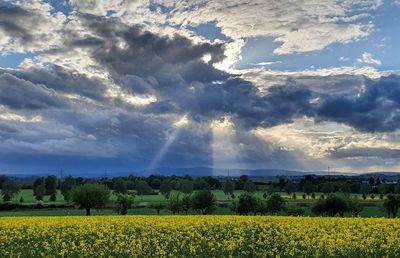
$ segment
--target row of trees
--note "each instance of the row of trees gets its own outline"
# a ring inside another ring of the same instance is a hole
[[[171,195],[166,204],[158,202],[159,203],[153,203],[149,204],[149,208],[153,209],[159,214],[162,209],[168,210],[175,214],[185,213],[187,215],[190,210],[194,210],[204,215],[209,214],[215,211],[216,207],[216,198],[214,194],[209,190],[202,190],[191,194],[187,194],[183,195],[179,194]]]
[[[254,180],[244,175],[237,178],[229,179],[221,179],[213,177],[198,177],[194,178],[189,176],[180,177],[176,176],[160,176],[153,175],[146,177],[137,177],[133,176],[112,178],[92,179],[88,180],[81,177],[74,178],[68,177],[59,180],[54,176],[41,177],[37,178],[32,182],[26,181],[21,181],[17,183],[5,176],[0,176],[0,188],[4,184],[5,191],[4,199],[6,200],[14,195],[18,191],[20,187],[33,189],[36,200],[42,200],[45,195],[50,195],[54,200],[57,187],[61,190],[65,200],[69,200],[68,192],[74,187],[90,182],[96,182],[104,185],[118,193],[126,193],[135,189],[137,195],[145,195],[161,193],[168,198],[172,190],[178,191],[187,194],[200,190],[223,190],[225,194],[232,195],[235,190],[244,190],[248,192],[263,191],[270,195],[276,192],[284,192],[291,194],[298,192],[303,192],[308,196],[315,192],[322,192],[326,194],[338,192],[347,193],[382,194],[400,193],[400,184],[387,183],[385,179],[370,177],[369,180],[360,178],[338,177],[306,176],[301,178],[287,179],[283,178],[268,181],[264,180]]]

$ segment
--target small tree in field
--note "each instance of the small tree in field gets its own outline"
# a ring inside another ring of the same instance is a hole
[[[190,196],[188,195],[186,195],[182,198],[181,203],[182,209],[185,213],[187,215],[189,210],[192,208],[192,200]]]
[[[110,192],[106,186],[95,183],[87,184],[79,186],[72,190],[71,196],[74,203],[85,209],[87,217],[89,216],[92,208],[99,208],[105,205],[108,201],[110,196]]]
[[[167,204],[167,208],[174,214],[179,214],[182,209],[182,203],[180,198],[180,194],[179,193],[170,196]]]
[[[63,179],[60,184],[60,189],[61,193],[66,201],[70,201],[70,195],[71,191],[76,185],[76,179],[70,176]]]
[[[164,180],[163,180],[160,186],[159,192],[163,195],[164,195],[165,198],[168,199],[172,190],[172,188],[170,182],[166,179]]]
[[[46,184],[42,183],[38,185],[37,185],[34,192],[35,199],[38,201],[42,201],[44,197],[46,189],[45,190],[45,185]]]
[[[194,184],[193,186],[193,181],[186,179],[180,181],[179,191],[185,194],[189,194],[193,192]]]
[[[114,192],[119,193],[125,194],[127,191],[127,185],[125,180],[121,178],[117,178],[113,184],[113,188]]]
[[[241,215],[247,215],[252,212],[256,212],[258,201],[256,197],[252,194],[248,193],[243,193],[238,197],[238,201],[236,202],[232,205],[232,209],[236,212]]]
[[[227,182],[226,180],[224,184],[224,188],[223,190],[225,195],[232,195],[234,190],[235,186],[234,182],[231,180],[227,180]]]
[[[363,209],[363,205],[355,198],[349,198],[348,203],[348,207],[350,212],[352,212],[355,217],[358,217],[360,213],[361,213]]]
[[[3,182],[1,192],[3,196],[3,201],[7,202],[11,200],[15,194],[16,194],[20,191],[20,187],[19,186],[15,181],[9,179]]]
[[[117,197],[117,212],[122,215],[126,215],[127,214],[129,209],[132,207],[134,200],[134,196],[127,194],[118,194]]]
[[[396,195],[390,194],[389,194],[384,201],[384,207],[386,210],[390,219],[391,214],[393,218],[395,218],[397,214],[400,207],[400,197]]]
[[[46,195],[50,195],[54,193],[56,193],[57,181],[57,180],[56,176],[52,176],[47,176],[45,179],[45,193]]]
[[[273,194],[267,201],[267,209],[270,213],[275,214],[279,212],[284,211],[286,207],[286,202],[281,196],[277,194]]]
[[[143,180],[141,180],[137,183],[136,187],[136,191],[137,195],[147,195],[151,194],[153,190],[147,182]]]
[[[192,204],[194,209],[198,210],[204,215],[212,213],[215,209],[216,199],[213,193],[209,190],[203,190],[193,194],[192,200]]]

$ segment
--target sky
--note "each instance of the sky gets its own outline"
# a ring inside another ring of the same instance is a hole
[[[177,168],[196,167],[255,169],[275,169],[353,172],[400,171],[400,16],[400,1],[362,0],[327,1],[281,0],[271,1],[153,0],[149,1],[133,0],[68,0],[0,0],[0,173],[15,174],[50,174],[62,170],[74,174],[139,171],[155,171],[161,167]]]

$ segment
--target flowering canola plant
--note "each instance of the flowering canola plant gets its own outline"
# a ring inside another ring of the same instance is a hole
[[[400,220],[395,219],[355,218],[325,218],[257,216],[253,217],[225,216],[98,216],[94,217],[32,217],[0,218],[0,257],[400,257]]]

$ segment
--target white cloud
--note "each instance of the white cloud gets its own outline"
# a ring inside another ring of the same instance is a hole
[[[229,1],[207,1],[203,0],[189,1],[156,1],[170,8],[171,12],[165,15],[167,21],[177,25],[196,25],[215,21],[224,34],[236,40],[249,37],[266,36],[274,37],[283,44],[275,50],[275,54],[287,54],[297,52],[307,52],[321,49],[335,42],[342,43],[348,43],[359,39],[368,36],[373,29],[373,25],[369,23],[364,24],[357,22],[362,18],[369,17],[368,12],[375,9],[380,5],[381,1],[289,1],[285,0],[275,1],[253,1],[249,2],[241,0]],[[364,11],[355,15],[351,14],[355,9]]]
[[[221,29],[222,33],[234,40],[227,45],[227,59],[216,67],[226,70],[241,58],[240,53],[244,43],[244,39],[252,37],[272,37],[282,44],[274,50],[274,54],[287,54],[313,51],[323,49],[333,43],[339,43],[346,44],[369,36],[374,29],[374,25],[370,22],[361,21],[371,17],[370,12],[376,9],[383,3],[379,0],[360,0],[332,1],[328,0],[318,1],[308,1],[304,0],[298,1],[285,0],[273,1],[256,0],[250,2],[242,0],[225,1],[211,0],[193,0],[175,1],[171,0],[139,1],[127,1],[123,0],[113,1],[84,1],[70,0],[78,11],[101,15],[105,15],[111,10],[114,16],[120,17],[127,24],[139,23],[151,31],[164,34],[180,33],[198,40],[202,38],[187,30],[188,25],[195,26],[202,24],[213,22]],[[150,11],[150,5],[155,6],[163,6],[169,10],[163,13],[159,7],[155,11]]]
[[[381,65],[382,63],[381,61],[375,58],[374,58],[372,54],[367,52],[364,52],[362,55],[362,57],[356,60],[360,63],[362,63],[376,65]]]
[[[384,133],[365,133],[359,132],[346,125],[340,124],[333,122],[328,122],[316,123],[313,119],[303,118],[294,120],[292,124],[284,124],[269,128],[257,128],[252,131],[254,135],[263,140],[269,142],[275,146],[297,153],[301,153],[311,158],[326,158],[335,153],[341,151],[348,151],[349,155],[353,150],[364,149],[373,149],[400,150],[400,132]],[[356,151],[354,155],[358,156]]]

